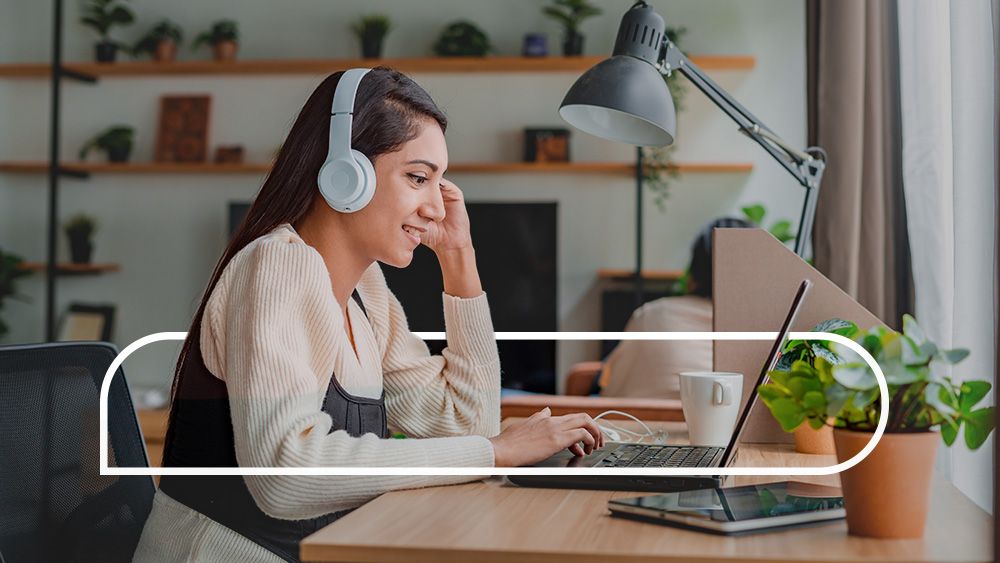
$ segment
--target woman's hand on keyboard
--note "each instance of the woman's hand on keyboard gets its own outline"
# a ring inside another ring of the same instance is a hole
[[[565,448],[569,449],[576,456],[588,455],[604,444],[603,436],[596,422],[588,414],[580,413],[552,417],[550,409],[547,407],[528,418],[511,424],[500,434],[490,440],[494,448],[496,466],[518,466],[529,465],[543,460]]]

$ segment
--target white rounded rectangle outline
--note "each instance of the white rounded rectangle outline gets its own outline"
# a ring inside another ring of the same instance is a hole
[[[107,403],[112,377],[126,358],[141,347],[154,342],[169,340],[185,340],[187,332],[161,332],[148,335],[130,344],[113,361],[106,372],[101,385],[99,411],[99,462],[101,475],[273,475],[388,476],[411,475],[433,476],[450,475],[480,476],[521,475],[656,476],[716,476],[739,475],[772,476],[809,476],[832,475],[853,467],[868,456],[882,437],[888,420],[887,411],[889,403],[888,386],[884,375],[874,358],[859,344],[841,335],[823,332],[790,332],[789,338],[795,340],[824,340],[837,342],[854,350],[868,363],[876,377],[880,391],[881,416],[870,440],[860,452],[851,458],[832,466],[814,467],[703,467],[673,468],[549,468],[527,467],[201,467],[111,467],[107,466],[108,450],[108,420]],[[496,332],[496,340],[774,340],[778,337],[778,332]],[[446,340],[445,332],[413,332],[422,340]]]

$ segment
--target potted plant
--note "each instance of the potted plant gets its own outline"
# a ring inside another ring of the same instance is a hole
[[[580,56],[583,51],[584,38],[579,29],[580,24],[586,19],[601,14],[602,10],[588,3],[587,0],[554,0],[553,5],[547,6],[542,9],[544,14],[562,24],[564,29],[564,35],[563,52],[565,56]]]
[[[352,25],[352,30],[361,42],[361,50],[363,58],[380,58],[382,53],[384,39],[391,28],[391,23],[388,16],[381,14],[372,14],[363,17]]]
[[[71,260],[71,262],[78,264],[87,264],[91,262],[93,247],[92,236],[96,229],[97,225],[96,219],[91,216],[81,213],[70,218],[64,225],[64,230],[69,240]]]
[[[133,144],[134,130],[131,126],[118,125],[110,127],[85,143],[79,152],[79,160],[85,160],[91,149],[95,148],[106,152],[109,162],[116,163],[123,163],[128,161]]]
[[[837,458],[841,462],[852,458],[869,442],[881,416],[887,416],[886,432],[867,458],[840,474],[850,534],[884,538],[921,538],[926,520],[929,487],[937,444],[941,439],[950,447],[961,433],[968,449],[980,448],[994,428],[993,407],[975,408],[991,389],[989,382],[976,380],[958,382],[939,373],[938,366],[958,364],[970,353],[965,349],[943,350],[927,339],[913,317],[904,314],[902,334],[878,325],[863,333],[852,326],[840,328],[842,335],[851,337],[876,359],[888,383],[890,403],[886,412],[881,409],[877,381],[870,367],[852,350],[835,342],[826,347],[808,347],[814,356],[812,362],[792,357],[789,371],[772,370],[770,382],[759,387],[760,396],[784,430],[792,431],[805,421],[815,429],[825,424],[832,425]]]
[[[110,63],[115,61],[117,51],[121,44],[111,39],[109,33],[112,27],[116,25],[126,25],[134,22],[134,14],[128,6],[117,0],[90,0],[83,5],[83,14],[80,21],[86,26],[90,27],[98,33],[100,40],[95,47],[97,63]]]
[[[439,56],[484,56],[492,51],[492,46],[486,34],[472,23],[465,21],[458,21],[450,24],[444,29],[433,47],[434,53]]]
[[[800,453],[834,455],[835,451],[833,435],[833,419],[812,418],[793,429],[795,445],[795,450]],[[776,372],[790,373],[795,362],[804,362],[816,369],[816,358],[823,358],[831,365],[839,363],[839,358],[830,350],[831,342],[818,340],[789,340],[782,351],[782,354],[775,368]],[[825,332],[842,335],[850,338],[857,334],[858,328],[854,323],[840,319],[829,319],[818,324],[810,330],[814,332]],[[759,225],[765,213],[761,205],[741,208],[748,219]]]
[[[238,42],[239,36],[237,23],[232,20],[221,20],[214,23],[210,29],[198,35],[195,39],[192,47],[196,49],[204,44],[210,44],[213,49],[214,57],[216,61],[231,61],[235,59],[238,48]]]
[[[16,284],[17,279],[29,275],[31,271],[20,268],[24,258],[11,253],[7,253],[0,249],[0,312],[2,312],[5,299],[10,298],[27,301],[17,293]],[[2,318],[0,318],[0,341],[9,332],[9,328]]]
[[[164,19],[146,33],[131,49],[133,56],[145,54],[151,54],[155,62],[173,62],[176,58],[177,47],[181,43],[183,36],[181,28],[172,21]]]

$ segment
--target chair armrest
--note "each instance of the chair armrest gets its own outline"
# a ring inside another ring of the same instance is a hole
[[[599,361],[587,361],[574,364],[567,373],[566,380],[565,395],[574,396],[588,396],[596,378],[603,368],[603,362]]]
[[[579,397],[555,395],[516,395],[503,398],[501,402],[501,418],[516,417],[527,417],[548,406],[555,416],[580,412],[595,416],[607,410],[622,410],[644,421],[684,421],[680,400],[669,399],[624,398],[606,397]]]

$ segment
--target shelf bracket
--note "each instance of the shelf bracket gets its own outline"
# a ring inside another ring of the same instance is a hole
[[[87,171],[66,167],[60,166],[58,169],[58,175],[78,179],[89,179],[91,174]]]
[[[94,75],[87,74],[64,67],[61,67],[59,73],[63,77],[87,84],[95,84],[98,78]]]

